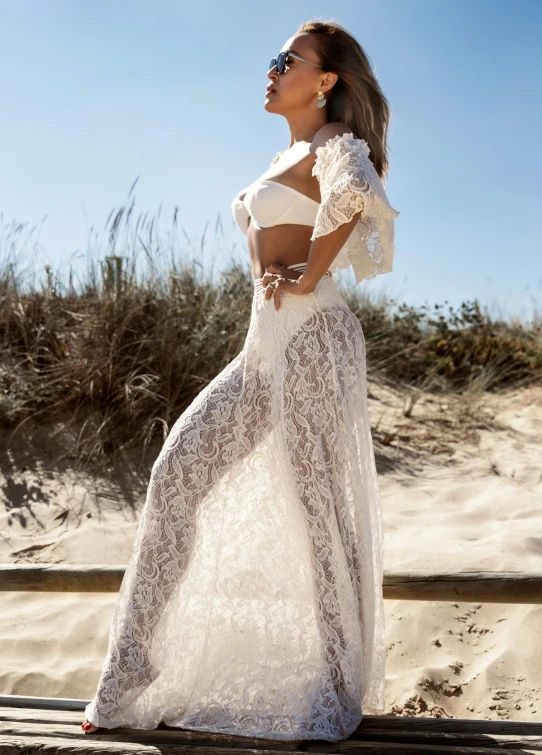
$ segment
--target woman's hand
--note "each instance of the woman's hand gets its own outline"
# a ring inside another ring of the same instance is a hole
[[[277,263],[273,263],[266,267],[262,282],[265,299],[274,298],[275,311],[280,308],[280,294],[286,292],[299,295],[303,295],[310,292],[303,280],[303,273],[286,267]]]

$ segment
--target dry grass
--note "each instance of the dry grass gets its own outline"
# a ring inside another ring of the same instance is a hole
[[[163,441],[176,418],[197,394],[241,350],[248,327],[253,289],[249,266],[233,263],[215,280],[202,265],[177,250],[176,212],[172,237],[167,245],[158,237],[154,219],[139,218],[131,230],[132,208],[122,208],[106,223],[107,247],[104,254],[90,253],[82,277],[71,266],[65,276],[44,265],[39,278],[28,281],[21,263],[22,225],[2,237],[0,268],[0,420],[10,439],[28,425],[62,424],[69,436],[73,456],[84,462],[116,457],[126,449],[146,449],[151,441]],[[500,391],[540,381],[542,370],[542,326],[538,316],[529,324],[492,319],[475,301],[462,303],[459,311],[410,307],[382,296],[378,301],[357,289],[342,292],[363,325],[367,347],[367,363],[371,379],[405,390],[404,420],[409,420],[417,403],[431,395],[453,407],[446,420],[440,410],[424,424],[430,436],[432,424],[452,421],[447,430],[460,437],[465,431],[461,418],[472,416],[478,422],[481,397],[488,391]]]

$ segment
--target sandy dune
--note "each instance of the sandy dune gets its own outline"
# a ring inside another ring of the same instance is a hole
[[[384,512],[386,571],[417,569],[438,571],[472,569],[542,572],[542,387],[462,399],[412,395],[371,382],[369,396]],[[542,606],[387,600],[386,609],[388,647],[386,713],[542,721]],[[15,438],[1,464],[0,560],[5,563],[127,563],[145,495],[146,477],[132,463],[102,470],[100,477],[73,471],[71,460],[46,456],[41,449],[60,446],[61,429],[50,428]],[[115,594],[3,592],[0,626],[0,692],[6,694],[92,698],[106,649],[109,625]]]

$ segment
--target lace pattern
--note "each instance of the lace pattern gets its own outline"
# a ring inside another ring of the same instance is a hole
[[[351,132],[334,136],[316,150],[316,160],[311,173],[318,178],[320,184],[321,200],[311,240],[330,233],[341,225],[350,221],[358,211],[362,213],[355,227],[330,266],[331,272],[352,266],[358,281],[392,271],[394,252],[394,220],[400,215],[389,203],[382,183],[369,157],[370,148],[365,140],[357,138]]]
[[[111,622],[108,649],[94,698],[84,710],[88,720],[102,727],[156,728],[161,721],[181,728],[279,740],[304,739],[342,740],[350,736],[361,722],[362,712],[380,713],[384,710],[385,646],[383,594],[383,539],[381,510],[366,399],[365,344],[362,328],[330,276],[323,276],[312,293],[301,297],[284,293],[278,313],[263,293],[260,278],[255,283],[250,325],[242,351],[212,380],[175,422],[152,469],[146,500]]]
[[[278,151],[275,156],[272,160],[270,164],[270,167],[277,162],[284,153],[284,151]]]

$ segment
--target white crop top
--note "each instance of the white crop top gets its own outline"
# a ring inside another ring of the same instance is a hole
[[[317,201],[300,192],[294,188],[270,179],[263,179],[256,182],[249,187],[243,200],[239,199],[242,191],[234,198],[231,206],[233,215],[243,233],[247,234],[249,223],[258,229],[283,224],[299,224],[314,227],[316,217],[319,205]]]
[[[352,266],[357,282],[392,271],[395,248],[394,239],[394,222],[400,213],[389,204],[383,182],[370,159],[370,145],[351,131],[334,135],[315,150],[315,161],[311,172],[319,181],[321,199],[319,203],[291,187],[270,179],[261,179],[250,185],[243,200],[237,194],[232,203],[233,216],[243,232],[247,234],[249,216],[255,227],[260,228],[289,223],[313,226],[310,240],[325,236],[352,219],[359,212],[359,219],[329,267],[330,273]],[[282,153],[278,153],[272,165]]]

